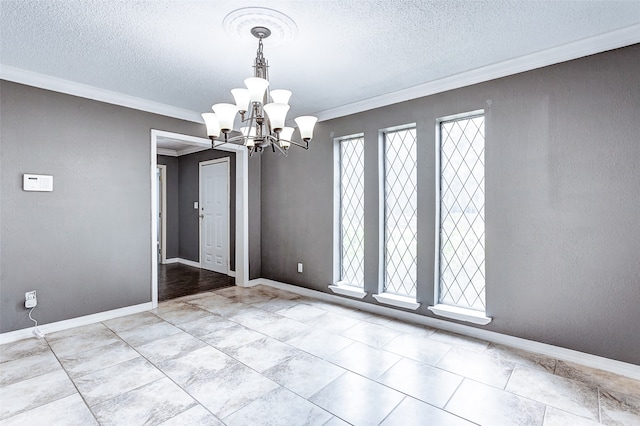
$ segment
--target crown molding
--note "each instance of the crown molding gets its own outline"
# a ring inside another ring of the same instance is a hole
[[[48,90],[129,108],[179,119],[199,123],[203,122],[200,113],[189,110],[107,90],[26,70],[6,65],[0,64],[0,79]]]
[[[431,95],[527,71],[634,44],[640,43],[640,23],[624,28],[562,45],[516,58],[479,68],[418,85],[409,88],[322,111],[315,114],[320,121],[332,119]]]
[[[209,146],[189,146],[185,148],[181,149],[176,152],[177,156],[181,156],[203,151],[210,149],[212,149],[211,148],[210,144]]]
[[[174,157],[178,157],[194,153],[199,152],[210,149],[210,146],[189,146],[183,149],[177,150],[165,148],[157,147],[157,155],[161,155]]]
[[[562,45],[549,49],[468,71],[401,90],[321,111],[315,114],[320,122],[439,93],[543,67],[634,44],[640,43],[640,23],[624,28]],[[0,64],[0,79],[125,107],[198,123],[203,123],[200,113],[119,93],[10,66]]]
[[[156,153],[158,155],[168,156],[173,157],[178,157],[178,152],[177,154],[176,150],[171,149],[163,148],[158,147]]]

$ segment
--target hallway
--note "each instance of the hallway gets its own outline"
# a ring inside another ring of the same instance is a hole
[[[170,264],[158,265],[158,300],[161,302],[185,296],[192,295],[221,288],[235,285],[235,278],[230,276],[207,270],[193,267],[177,263]]]

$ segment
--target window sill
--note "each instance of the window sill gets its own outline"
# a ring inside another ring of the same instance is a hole
[[[356,298],[361,299],[363,298],[368,294],[361,289],[362,288],[342,284],[342,282],[339,282],[334,285],[329,285],[329,287],[334,293]]]
[[[407,309],[415,310],[419,308],[420,304],[413,299],[409,297],[403,296],[387,293],[382,293],[380,294],[374,294],[373,297],[379,302],[385,304]]]
[[[441,304],[436,304],[438,305],[428,307],[428,309],[438,316],[469,322],[481,325],[486,325],[491,322],[492,318],[488,317],[482,312],[474,310],[453,306]]]

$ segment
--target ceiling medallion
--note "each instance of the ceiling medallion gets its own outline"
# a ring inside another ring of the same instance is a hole
[[[298,29],[294,21],[286,15],[278,11],[272,9],[257,7],[249,7],[234,10],[226,16],[223,21],[223,27],[229,36],[238,40],[243,41],[252,40],[251,35],[251,29],[255,27],[263,27],[268,28],[271,32],[271,36],[269,42],[270,46],[276,46],[293,40],[297,35]]]

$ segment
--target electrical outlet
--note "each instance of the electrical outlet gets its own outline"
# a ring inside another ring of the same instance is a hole
[[[298,263],[297,266],[297,271],[298,273],[302,273],[303,271],[303,265],[302,263]]]
[[[37,302],[36,291],[34,290],[25,293],[25,308],[33,308],[37,306]]]

